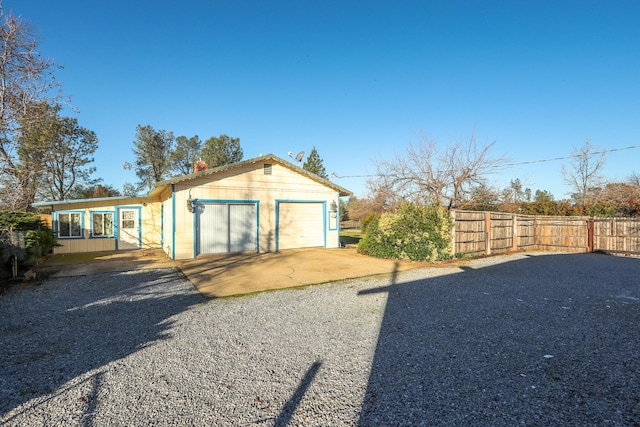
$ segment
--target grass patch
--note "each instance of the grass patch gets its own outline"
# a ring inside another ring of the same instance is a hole
[[[347,230],[340,232],[340,240],[341,244],[346,245],[358,244],[358,242],[362,239],[363,235],[360,230]]]
[[[110,252],[96,252],[84,253],[62,254],[55,255],[51,257],[41,264],[43,266],[51,266],[61,264],[77,263],[81,263],[91,261],[102,256],[110,255],[114,252],[108,251]]]

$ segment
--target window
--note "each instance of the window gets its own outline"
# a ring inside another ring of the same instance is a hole
[[[114,234],[114,229],[113,225],[114,221],[114,212],[92,212],[92,237],[112,237]]]
[[[82,237],[82,213],[78,212],[59,212],[58,215],[58,237],[67,238]]]
[[[121,227],[124,229],[134,229],[135,227],[135,212],[130,210],[126,210],[128,211],[122,211],[122,222]]]

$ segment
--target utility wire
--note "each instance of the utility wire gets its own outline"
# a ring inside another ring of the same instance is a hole
[[[505,164],[505,166],[515,166],[520,165],[540,163],[561,160],[565,160],[580,157],[584,154],[577,154],[568,156],[552,158],[536,160],[510,163]],[[590,153],[594,155],[601,154],[605,154],[611,152],[627,150],[631,149],[640,148],[640,145],[631,146],[618,148],[608,149],[594,152]]]
[[[507,163],[503,166],[507,167],[530,164],[549,162],[561,160],[566,160],[579,157],[583,155],[581,154],[559,157],[543,159],[527,161]],[[640,145],[636,145],[632,146],[624,147],[619,148],[607,149],[590,153],[595,155],[600,154],[604,154],[612,152],[621,151],[640,148]],[[378,174],[358,175],[352,175],[342,176],[338,175],[333,171],[330,176],[337,178],[357,178],[374,177]]]

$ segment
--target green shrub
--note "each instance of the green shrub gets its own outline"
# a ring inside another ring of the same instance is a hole
[[[43,223],[37,215],[33,213],[21,212],[10,212],[6,213],[0,213],[0,230],[23,232],[25,236],[24,243],[24,248],[26,255],[20,260],[23,265],[29,267],[35,264],[37,259],[50,252],[57,244],[53,230]]]
[[[405,202],[399,206],[397,213],[386,213],[368,223],[366,234],[358,246],[358,252],[381,258],[398,259],[420,261],[428,261],[448,259],[452,256],[450,248],[452,221],[446,210],[438,206],[426,206]]]
[[[361,229],[362,233],[366,233],[367,230],[372,221],[376,221],[380,218],[380,214],[376,213],[372,213],[368,215],[361,221]]]

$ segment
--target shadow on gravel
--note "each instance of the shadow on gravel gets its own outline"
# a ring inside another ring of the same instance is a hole
[[[294,393],[288,401],[284,405],[280,413],[274,422],[274,427],[284,427],[288,426],[299,405],[308,389],[311,385],[316,375],[322,364],[320,361],[316,361],[310,367]]]
[[[205,300],[173,269],[139,271],[124,273],[107,273],[88,276],[50,280],[41,285],[14,289],[0,297],[0,310],[2,317],[0,324],[0,420],[8,422],[14,417],[2,418],[10,411],[18,406],[35,399],[24,411],[38,405],[38,397],[51,393],[64,393],[70,386],[69,381],[169,337],[168,332],[172,327],[171,317]],[[78,401],[86,401],[87,414],[93,410],[101,381],[101,373],[97,372],[81,382],[92,381],[90,396],[78,395]]]
[[[397,283],[395,275],[389,286],[361,291],[360,294],[389,293],[360,418],[361,426],[400,425],[639,425],[640,416],[640,260],[595,254],[557,255],[534,255],[478,269],[464,267],[457,273],[406,283]]]

